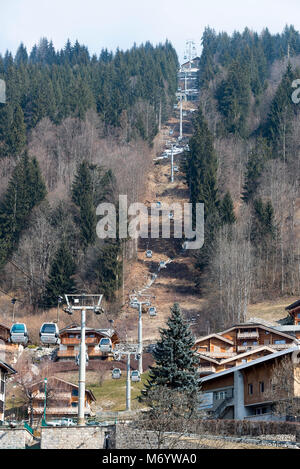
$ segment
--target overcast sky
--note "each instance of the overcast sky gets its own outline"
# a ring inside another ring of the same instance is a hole
[[[91,53],[99,53],[101,49],[106,47],[111,50],[130,48],[134,42],[139,44],[148,40],[155,44],[162,42],[167,38],[172,42],[182,59],[186,39],[193,39],[196,43],[199,53],[201,36],[206,25],[212,26],[217,32],[224,31],[230,33],[236,30],[242,31],[245,26],[259,32],[266,26],[272,33],[281,32],[286,24],[293,24],[298,31],[300,27],[300,0],[152,0],[0,0],[0,53],[4,53],[7,49],[14,53],[22,41],[29,52],[42,36],[53,40],[55,48],[62,48],[69,37],[72,43],[77,39],[81,43],[87,45]]]

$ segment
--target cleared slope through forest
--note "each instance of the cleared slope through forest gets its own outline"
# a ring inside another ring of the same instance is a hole
[[[157,316],[152,318],[143,313],[143,338],[145,343],[154,341],[159,338],[159,328],[165,326],[167,318],[170,314],[170,308],[174,302],[178,302],[191,325],[195,322],[200,323],[203,315],[202,310],[206,300],[201,299],[199,292],[194,286],[194,259],[182,250],[183,241],[179,239],[160,239],[139,239],[137,260],[131,262],[127,268],[125,283],[125,299],[126,303],[115,325],[118,331],[122,331],[123,338],[133,342],[137,340],[137,327],[138,311],[129,307],[129,294],[143,290],[145,294],[155,297],[151,299],[151,304],[157,308]],[[147,197],[144,202],[148,205],[157,201],[168,204],[175,203],[182,204],[189,201],[188,190],[183,173],[179,167],[182,160],[182,155],[175,155],[174,163],[180,170],[174,174],[174,184],[170,180],[170,159],[164,159],[154,164],[148,178]],[[158,138],[165,141],[170,139],[169,130],[174,128],[174,138],[178,133],[179,124],[178,119],[172,118],[162,130]],[[183,131],[190,130],[190,118],[184,121]],[[159,261],[167,261],[166,268],[159,269]],[[152,250],[152,258],[147,259],[145,254],[147,249]],[[152,283],[154,273],[157,276]]]

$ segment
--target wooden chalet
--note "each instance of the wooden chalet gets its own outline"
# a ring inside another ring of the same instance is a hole
[[[76,417],[78,413],[78,400],[79,386],[56,377],[50,377],[47,382],[46,420],[55,417]],[[33,418],[39,418],[43,416],[45,403],[45,385],[44,380],[40,380],[32,385],[31,388],[33,399],[32,406]],[[86,416],[92,416],[91,404],[97,400],[91,390],[86,390],[85,395],[85,407],[84,412]],[[28,413],[31,414],[31,407],[28,407]]]
[[[300,325],[300,300],[297,300],[297,301],[291,304],[284,309],[286,309],[293,320],[293,324],[296,326]]]
[[[212,358],[228,358],[235,355],[235,351],[234,342],[231,338],[224,337],[219,334],[214,333],[209,335],[196,339],[194,349],[199,353],[203,355],[208,356]]]
[[[101,338],[109,338],[112,342],[112,347],[119,342],[118,334],[112,329],[96,329],[87,327],[85,333],[86,352],[87,352],[89,359],[103,359],[112,358],[112,354],[106,354],[100,351],[99,344]],[[74,361],[79,352],[80,348],[81,332],[80,326],[76,324],[72,325],[60,330],[60,337],[61,343],[60,343],[56,358],[58,360],[64,360],[73,359]]]
[[[289,348],[298,342],[297,338],[292,335],[258,323],[246,323],[236,325],[224,331],[218,333],[218,335],[233,341],[234,345],[234,351],[236,354],[245,352],[264,345],[271,347],[274,351]]]
[[[219,359],[213,358],[204,354],[199,353],[199,364],[198,371],[201,377],[213,373],[217,373],[225,370],[251,361],[275,352],[271,347],[266,346],[262,346],[246,352],[239,354],[234,354],[232,357],[224,359]]]
[[[9,365],[0,360],[0,422],[4,421],[5,408],[6,380],[8,375],[17,373],[16,372],[10,365]]]
[[[285,388],[281,390],[281,397],[274,393],[272,395],[274,373],[277,366],[280,366],[281,360],[288,356],[292,361],[293,354],[299,352],[299,348],[294,346],[289,349],[278,351],[228,369],[202,377],[200,380],[202,405],[199,407],[209,413],[211,417],[216,418],[233,419],[276,420],[276,416],[273,411],[275,405],[278,401],[290,398],[300,400],[300,390],[299,379],[300,365],[294,362],[292,374],[290,381]]]

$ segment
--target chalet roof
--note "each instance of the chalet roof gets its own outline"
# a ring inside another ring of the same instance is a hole
[[[221,360],[220,364],[222,364],[237,360],[238,359],[254,354],[261,351],[268,351],[273,354],[275,350],[270,347],[265,345],[258,347],[243,353],[235,355],[236,356],[225,359]]]
[[[289,311],[294,309],[300,306],[300,300],[298,300],[293,303],[289,305],[284,309]]]
[[[111,337],[114,335],[115,331],[112,329],[102,329],[92,328],[86,327],[85,329],[86,333],[94,332],[95,333],[107,336],[107,337]],[[60,330],[59,332],[60,336],[61,334],[70,333],[80,333],[81,331],[81,327],[78,325],[74,324],[74,325],[66,327]]]
[[[47,379],[49,380],[54,380],[70,385],[71,387],[79,389],[79,386],[67,381],[60,378],[54,377],[56,376],[52,376]],[[87,389],[86,388],[85,392],[90,395],[91,399],[94,401],[96,401],[96,399],[92,391]],[[44,379],[43,379],[33,383],[30,387],[30,388],[34,388],[37,385],[41,383],[44,383]]]
[[[287,332],[293,334],[291,333],[299,332],[300,330],[300,325],[282,325],[280,326],[274,326],[274,330],[275,329],[282,332]]]
[[[5,369],[7,373],[12,374],[16,374],[17,372],[16,370],[9,365],[4,362],[0,360],[0,368]]]
[[[295,338],[293,335],[285,333],[281,331],[280,331],[274,327],[270,327],[262,324],[260,323],[241,323],[235,325],[230,328],[225,330],[218,333],[219,335],[224,334],[231,331],[235,329],[250,328],[255,328],[255,327],[263,329],[267,331],[272,332],[287,338],[295,340]]]
[[[229,343],[230,345],[234,345],[234,343],[233,341],[222,336],[217,333],[213,333],[206,336],[195,339],[195,344],[196,344],[205,340],[207,340],[213,337],[218,339],[219,340]]]
[[[222,371],[217,373],[214,373],[208,376],[199,379],[200,382],[205,382],[213,379],[217,379],[225,375],[227,375],[236,371],[240,371],[240,370],[254,366],[258,364],[266,362],[285,355],[293,353],[295,351],[300,350],[300,347],[296,346],[285,350],[273,353],[257,359],[253,360],[250,362],[233,367],[227,370]]]
[[[221,363],[219,361],[209,356],[199,353],[197,353],[197,356],[200,360],[200,358],[218,365]]]

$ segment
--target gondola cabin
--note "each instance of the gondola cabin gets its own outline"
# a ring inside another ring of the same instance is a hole
[[[29,338],[27,329],[26,324],[22,323],[16,323],[14,324],[13,324],[10,330],[10,341],[15,344],[18,344],[27,345]]]
[[[99,347],[101,352],[104,353],[108,353],[112,351],[112,342],[110,338],[103,338],[100,340]]]
[[[56,345],[60,343],[59,332],[59,331],[58,327],[56,323],[52,323],[48,322],[50,323],[45,323],[41,326],[40,333],[40,340],[42,344],[49,345]]]

